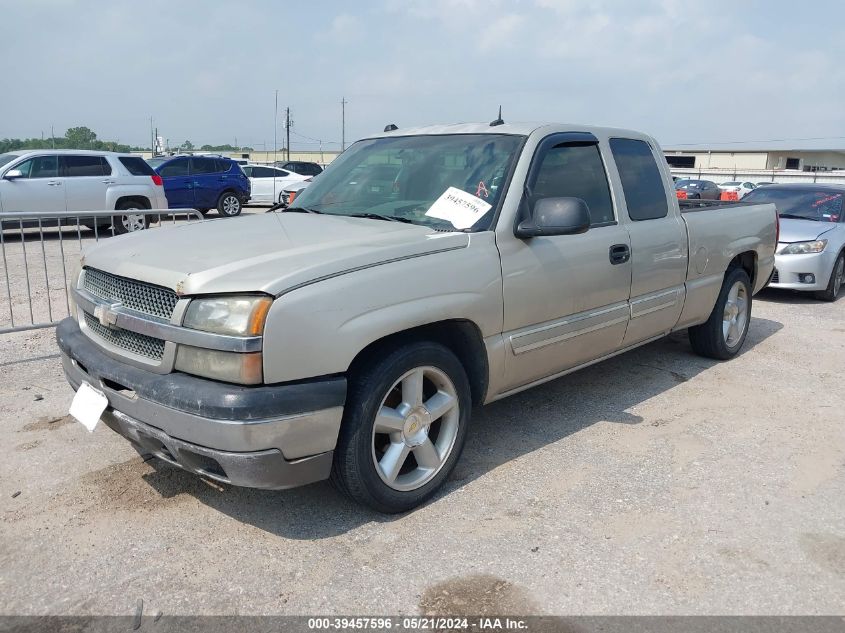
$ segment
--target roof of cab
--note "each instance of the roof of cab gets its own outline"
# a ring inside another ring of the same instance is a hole
[[[527,136],[536,131],[543,130],[552,133],[559,131],[584,132],[592,133],[598,137],[619,136],[630,138],[647,138],[645,134],[631,130],[615,128],[576,124],[570,124],[543,122],[520,122],[506,123],[492,126],[488,123],[464,123],[406,128],[399,128],[392,131],[373,134],[365,138],[395,137],[415,135],[481,134],[501,134]]]

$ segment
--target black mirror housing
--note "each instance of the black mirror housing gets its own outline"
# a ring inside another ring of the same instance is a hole
[[[558,197],[556,198],[543,198],[534,203],[532,217],[520,222],[515,231],[516,237],[524,239],[534,237],[567,235],[584,233],[589,229],[591,222],[589,209],[587,204],[583,199],[571,197]]]

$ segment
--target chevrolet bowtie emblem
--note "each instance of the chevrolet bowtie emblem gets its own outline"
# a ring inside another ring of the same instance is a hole
[[[100,324],[106,327],[112,327],[116,323],[118,314],[116,310],[123,305],[120,301],[112,304],[99,304],[94,307],[94,316],[99,320]]]

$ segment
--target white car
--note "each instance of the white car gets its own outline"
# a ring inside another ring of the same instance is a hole
[[[738,199],[742,199],[746,194],[756,189],[757,185],[748,181],[730,181],[719,184],[719,188],[723,191],[733,192],[737,193]]]
[[[115,215],[112,219],[100,217],[97,226],[112,226],[116,234],[147,228],[147,217],[139,210],[168,208],[162,180],[142,158],[134,155],[110,152],[75,150],[28,150],[0,154],[0,219],[5,213],[20,212],[67,212],[69,216],[87,211],[115,210],[137,212]],[[18,221],[1,224],[4,228],[18,226]],[[93,218],[83,219],[82,224],[94,224]]]
[[[306,180],[311,177],[274,167],[252,164],[241,166],[245,174],[249,177],[251,185],[251,203],[265,203],[274,204],[282,201],[282,192],[286,187]]]

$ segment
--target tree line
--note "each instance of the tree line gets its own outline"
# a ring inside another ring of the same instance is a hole
[[[0,140],[0,153],[19,150],[42,149],[77,149],[107,151],[128,152],[132,150],[131,145],[121,144],[115,141],[106,141],[98,139],[96,133],[89,128],[84,126],[68,128],[63,137],[16,139],[5,138]]]

